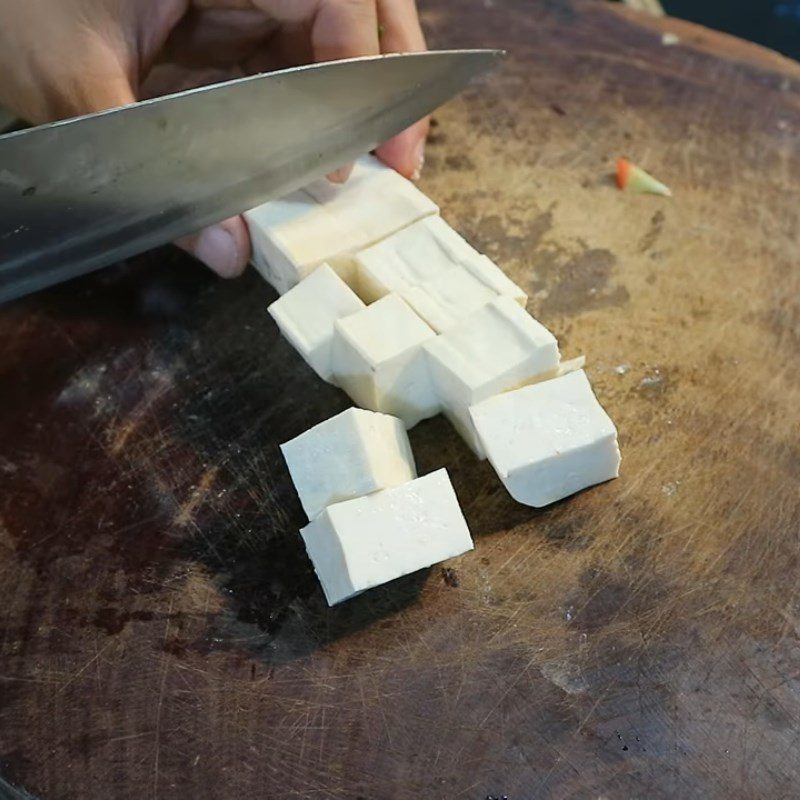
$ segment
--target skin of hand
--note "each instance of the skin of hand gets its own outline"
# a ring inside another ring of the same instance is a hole
[[[425,50],[425,43],[414,0],[0,0],[0,104],[28,122],[38,124],[120,106],[142,99],[258,72],[306,63],[375,54]],[[177,243],[223,277],[234,277],[243,271],[250,257],[250,240],[244,220],[235,216]],[[379,158],[408,178],[417,178],[423,164],[428,121],[424,119],[377,149]],[[347,179],[348,166],[328,177],[339,182]]]

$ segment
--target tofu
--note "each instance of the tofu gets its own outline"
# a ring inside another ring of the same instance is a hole
[[[355,232],[344,230],[336,218],[329,214],[305,192],[301,190],[278,200],[271,201],[246,212],[244,216],[251,237],[254,266],[261,275],[279,294],[283,294],[309,275],[317,266],[326,261],[335,253],[357,247],[359,242]]]
[[[403,424],[394,417],[361,409],[351,408],[317,425],[280,447],[303,507],[309,519],[316,517],[329,505],[400,485],[416,478],[416,470],[410,444]]]
[[[615,426],[597,400],[584,371],[578,370],[550,380],[498,395],[473,406],[469,411],[488,458],[512,497],[520,503],[535,507],[543,507],[588,487],[618,477],[621,460]]]
[[[456,266],[450,268],[436,277],[420,285],[407,288],[402,295],[412,309],[437,333],[445,332],[461,319],[468,316],[496,298],[497,294],[461,266]]]
[[[466,261],[480,258],[480,254],[439,217],[430,217],[411,225],[356,255],[355,260],[357,267],[357,289],[364,302],[373,302],[391,293],[404,294],[410,287],[417,286]]]
[[[365,156],[355,162],[351,175],[345,183],[337,184],[324,179],[313,183],[306,187],[307,193],[329,213],[338,219],[346,229],[358,232],[362,250],[384,239],[398,231],[422,219],[439,213],[439,207],[411,182],[372,156]]]
[[[509,296],[503,296],[495,299],[425,345],[434,386],[446,415],[480,459],[485,457],[481,442],[476,433],[469,412],[470,407],[494,395],[539,380],[554,376],[558,373],[560,358],[556,338]]]
[[[524,308],[527,303],[527,294],[507,276],[505,272],[485,255],[481,255],[479,259],[463,263],[464,267],[478,280],[485,286],[490,289],[498,296],[508,296]]]
[[[499,296],[505,295],[512,298],[524,308],[528,297],[487,258],[481,256],[476,261],[451,268],[432,279],[406,290],[402,295],[416,313],[438,333],[444,332]]]
[[[277,324],[281,332],[302,357],[323,380],[333,383],[332,348],[335,320],[357,312],[365,308],[364,304],[329,265],[323,264],[268,307],[268,311]]]
[[[253,263],[262,276],[282,295],[323,263],[327,262],[350,285],[356,280],[353,254],[423,218],[438,213],[438,207],[410,182],[368,155],[357,162],[350,179],[340,186],[323,179],[284,198],[264,204],[244,213],[253,244]]]
[[[408,293],[413,287],[423,287],[442,278],[447,274],[455,275],[453,268],[460,265],[467,273],[462,280],[472,279],[472,283],[483,288],[485,297],[491,298],[498,295],[510,295],[524,307],[527,295],[517,286],[489,259],[477,251],[443,220],[439,217],[429,217],[404,229],[355,256],[357,272],[356,290],[365,302],[372,302],[390,293],[396,293],[411,303]]]
[[[558,376],[565,375],[578,370],[583,370],[586,364],[586,359],[585,355],[581,355],[566,361],[562,361],[559,365],[558,372]]]
[[[397,295],[389,295],[355,314],[336,320],[332,353],[334,380],[360,407],[398,416],[409,429],[423,419],[437,414],[440,409],[439,399],[433,385],[423,345],[435,339],[435,332]]]
[[[300,532],[329,605],[333,605],[364,591],[473,549],[470,533],[445,468],[402,485],[364,497],[332,505]]]

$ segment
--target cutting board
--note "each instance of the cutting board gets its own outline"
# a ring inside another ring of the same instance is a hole
[[[513,503],[487,465],[476,461],[441,418],[421,424],[411,435],[421,474],[447,466],[475,539],[476,551],[328,610],[296,533],[304,519],[277,445],[348,406],[346,397],[317,379],[278,334],[265,311],[274,294],[256,275],[221,283],[170,249],[3,308],[0,316],[0,774],[45,800],[80,798],[403,800],[407,798],[794,798],[800,784],[799,414],[800,402],[800,67],[764,50],[702,29],[577,0],[436,0],[423,6],[433,46],[500,46],[511,54],[501,69],[437,113],[422,188],[441,205],[446,219],[506,269],[530,293],[530,310],[559,336],[565,358],[584,353],[597,394],[620,429],[622,477],[538,512]],[[611,174],[619,155],[627,155],[673,187],[672,200],[617,192]]]

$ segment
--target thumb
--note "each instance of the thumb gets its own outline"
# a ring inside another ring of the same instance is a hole
[[[251,250],[249,237],[245,222],[242,217],[233,217],[197,233],[177,240],[175,244],[205,264],[223,278],[232,278],[241,274],[249,261]]]

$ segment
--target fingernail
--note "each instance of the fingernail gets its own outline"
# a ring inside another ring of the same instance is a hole
[[[224,227],[214,226],[199,233],[193,248],[194,255],[222,277],[230,277],[236,274],[238,263],[238,254],[236,244],[233,237]]]
[[[414,162],[416,165],[413,173],[412,174],[412,180],[415,181],[419,180],[425,163],[425,139],[421,139],[417,144],[414,151]]]
[[[330,182],[338,184],[342,184],[346,182],[352,173],[353,165],[351,164],[340,168],[328,174],[327,177]]]

